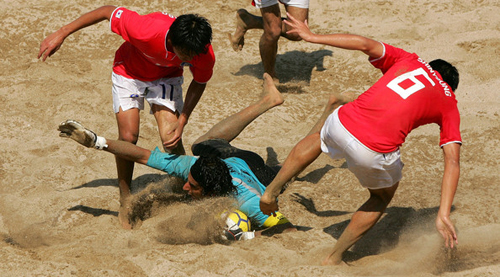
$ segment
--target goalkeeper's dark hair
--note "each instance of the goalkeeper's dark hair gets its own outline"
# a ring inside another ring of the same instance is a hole
[[[169,32],[169,36],[172,46],[187,54],[191,54],[195,55],[207,53],[209,45],[212,39],[212,29],[210,24],[207,19],[196,14],[185,14],[177,17],[171,26]]]
[[[444,82],[445,82],[449,85],[453,92],[457,89],[459,82],[459,74],[457,69],[447,61],[441,59],[437,59],[432,61],[428,64],[432,67],[432,69],[438,72],[441,76]]]
[[[203,189],[203,195],[216,196],[227,196],[233,193],[237,193],[236,186],[233,185],[231,176],[228,167],[223,160],[214,156],[200,156],[190,169],[190,172],[195,181],[197,181]]]

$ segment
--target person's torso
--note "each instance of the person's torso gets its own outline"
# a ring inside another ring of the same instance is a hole
[[[215,60],[211,46],[206,54],[202,54],[195,56],[190,62],[184,62],[179,59],[172,50],[167,49],[166,39],[171,25],[175,21],[176,17],[165,13],[157,12],[145,15],[140,15],[134,12],[121,7],[116,9],[113,13],[110,24],[112,31],[122,36],[126,40],[116,52],[114,61],[113,70],[115,73],[131,79],[137,79],[143,81],[151,81],[166,77],[177,77],[183,75],[183,66],[188,66],[199,69],[199,72],[192,72],[196,80],[203,83],[210,79],[213,66]]]
[[[260,209],[260,199],[266,188],[258,179],[246,163],[246,162],[239,158],[233,157],[224,160],[228,166],[232,179],[233,184],[237,187],[237,192],[234,196],[238,203],[239,209],[244,213],[255,223],[259,226],[262,226],[269,216],[263,214]]]
[[[381,70],[384,74],[374,85],[352,102],[341,107],[339,111],[339,119],[349,132],[355,136],[359,141],[369,148],[377,152],[385,153],[394,151],[403,143],[410,131],[424,124],[437,123],[442,129],[444,120],[448,124],[455,125],[459,124],[459,119],[455,96],[447,84],[441,80],[441,76],[415,54],[411,54],[400,49],[385,44],[385,53],[382,58],[372,61],[373,65]],[[448,137],[450,132],[455,137],[460,137],[457,126],[448,126],[443,130]]]

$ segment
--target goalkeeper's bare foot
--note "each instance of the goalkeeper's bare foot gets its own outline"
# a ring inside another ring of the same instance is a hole
[[[233,35],[229,34],[228,35],[232,48],[236,51],[241,51],[244,45],[244,36],[247,30],[254,28],[258,28],[260,22],[257,17],[251,14],[245,9],[239,9],[236,14],[236,29]]]
[[[61,137],[70,138],[74,140],[84,146],[89,147],[94,147],[97,139],[97,135],[90,130],[85,128],[82,124],[74,120],[67,120],[61,123],[60,122],[58,129],[60,132],[59,136]]]

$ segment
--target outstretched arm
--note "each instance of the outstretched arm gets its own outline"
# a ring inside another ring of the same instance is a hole
[[[321,154],[321,150],[320,133],[318,132],[308,135],[303,139],[291,150],[282,167],[272,182],[267,187],[260,200],[260,208],[263,213],[269,215],[275,215],[279,208],[277,202],[277,198],[279,195],[281,190],[286,183],[301,172]]]
[[[284,21],[291,29],[286,33],[291,34],[295,34],[301,37],[305,41],[318,44],[322,44],[349,50],[358,50],[363,52],[371,58],[378,58],[382,57],[384,49],[383,45],[379,42],[362,36],[350,34],[334,34],[322,35],[311,32],[308,26],[307,21],[303,22],[299,21],[289,14],[287,13],[288,19]]]
[[[460,171],[459,159],[460,153],[460,144],[456,143],[452,143],[443,146],[445,168],[444,169],[441,192],[441,197],[440,206],[436,220],[436,227],[445,240],[445,245],[453,248],[458,242],[456,232],[453,224],[450,219],[451,208],[458,183]]]
[[[151,154],[151,151],[135,145],[130,142],[106,139],[106,138],[98,136],[92,131],[86,128],[79,122],[72,120],[66,120],[59,125],[58,129],[60,132],[59,136],[72,139],[84,146],[91,148],[101,149],[125,159],[146,165]]]
[[[86,27],[97,23],[104,20],[110,20],[111,14],[116,8],[116,6],[102,6],[102,7],[87,13],[81,16],[77,19],[70,23],[62,27],[58,30],[45,38],[40,45],[40,49],[39,51],[38,58],[42,57],[43,62],[44,61],[55,53],[60,48],[66,37],[75,32],[81,29]]]
[[[292,149],[274,180],[268,185],[260,201],[260,206],[262,213],[269,215],[274,214],[279,208],[276,200],[285,184],[290,180],[301,172],[321,154],[321,148],[320,131],[326,120],[331,113],[341,105],[346,103],[346,99],[340,99],[333,95],[331,95],[322,114],[307,136],[303,139]]]
[[[151,151],[138,146],[132,143],[126,141],[106,139],[108,147],[103,149],[106,151],[127,160],[146,165],[151,154]]]

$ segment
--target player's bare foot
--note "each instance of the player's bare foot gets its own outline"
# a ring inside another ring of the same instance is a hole
[[[342,260],[340,257],[332,256],[334,255],[329,255],[322,261],[321,265],[326,266],[332,266],[332,265],[336,266],[343,265],[347,265]]]
[[[264,82],[263,83],[263,89],[264,99],[271,102],[272,106],[276,106],[281,105],[284,101],[284,99],[282,95],[276,86],[275,81],[268,73],[264,73],[263,78]]]
[[[255,22],[254,16],[244,9],[239,9],[236,14],[236,29],[233,35],[228,34],[231,45],[234,51],[241,51],[244,45],[244,36],[247,30],[252,27],[248,26]]]

